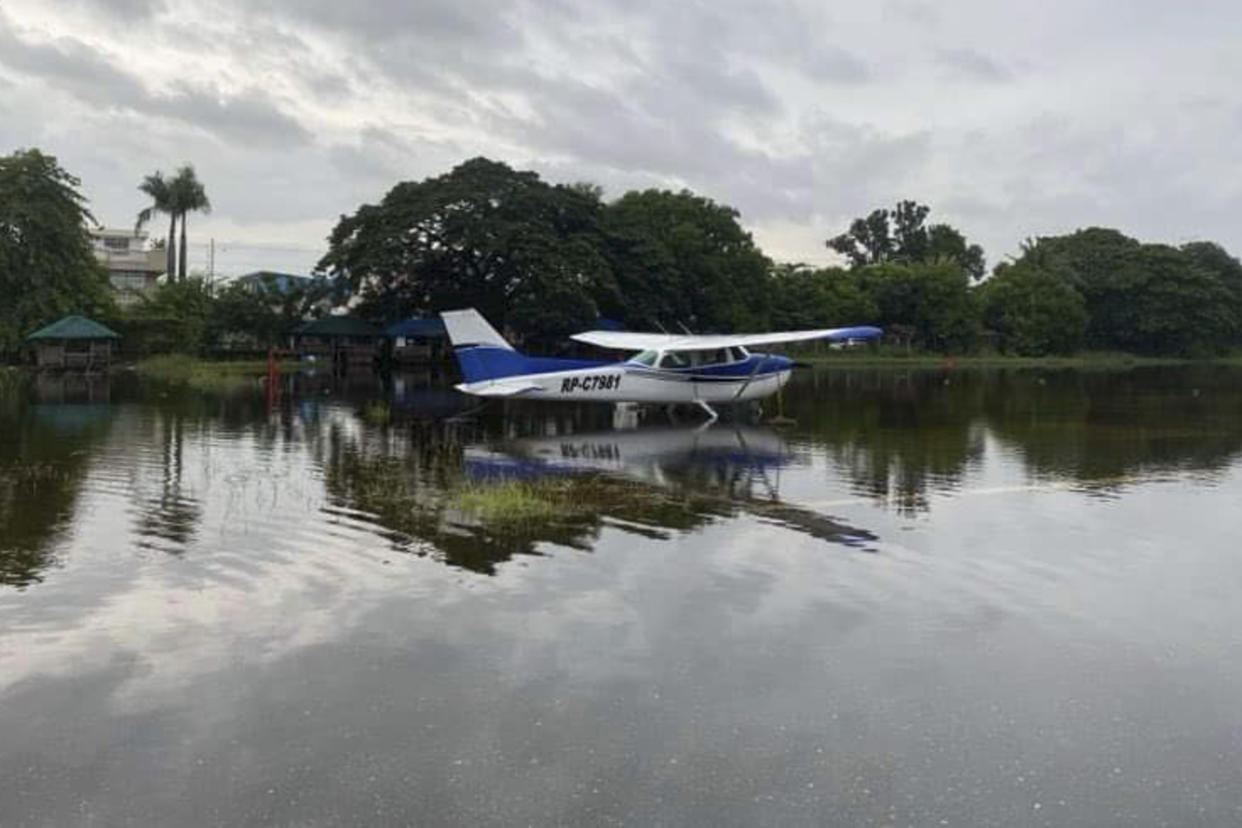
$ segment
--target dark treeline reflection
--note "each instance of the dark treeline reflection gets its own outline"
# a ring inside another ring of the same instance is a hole
[[[978,370],[832,370],[800,372],[784,395],[784,410],[797,424],[784,430],[724,424],[700,431],[695,417],[673,424],[657,412],[641,426],[607,406],[511,403],[483,406],[454,392],[444,377],[300,374],[283,377],[278,394],[270,394],[259,379],[216,393],[144,383],[124,371],[96,378],[0,373],[0,586],[25,587],[45,576],[91,503],[124,516],[106,523],[116,535],[90,539],[111,549],[141,548],[181,555],[201,547],[204,519],[229,496],[230,480],[270,475],[274,486],[323,494],[328,506],[309,505],[308,532],[342,521],[385,537],[395,548],[485,574],[515,556],[536,555],[544,542],[588,551],[606,529],[663,538],[738,516],[786,526],[848,549],[872,550],[877,539],[871,532],[784,500],[781,477],[797,473],[799,498],[807,494],[807,475],[825,475],[825,487],[839,491],[842,480],[857,495],[907,514],[929,509],[934,492],[949,493],[1007,463],[1037,479],[1113,493],[1160,475],[1194,474],[1209,482],[1242,456],[1242,369],[1202,364],[1115,371],[1028,369]],[[530,486],[554,505],[529,520],[496,520],[469,505],[471,494],[506,485]]]
[[[0,373],[0,585],[24,587],[41,579],[43,570],[54,564],[52,540],[71,529],[85,469],[93,449],[107,437],[112,417],[107,379],[78,377],[34,377],[14,372]]]
[[[903,512],[925,509],[928,490],[956,487],[967,470],[983,457],[984,437],[980,416],[991,375],[979,372],[861,370],[857,371],[820,371],[800,375],[786,391],[787,410],[796,420],[795,436],[824,448],[834,466],[850,478],[857,493],[883,500]]]
[[[797,420],[796,438],[824,447],[836,468],[849,476],[857,492],[880,498],[906,512],[925,509],[929,491],[954,489],[983,457],[988,435],[1019,458],[1029,474],[1040,479],[1068,481],[1094,488],[1115,488],[1136,477],[1175,472],[1217,473],[1242,454],[1242,369],[1225,365],[1200,364],[1144,367],[1121,371],[1055,369],[822,371],[800,377],[788,391],[787,407]]]

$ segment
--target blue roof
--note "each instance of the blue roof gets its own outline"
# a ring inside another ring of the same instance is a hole
[[[439,317],[425,318],[413,317],[390,324],[385,330],[386,335],[392,337],[416,337],[439,338],[446,337],[447,333],[443,322]]]
[[[264,290],[270,290],[282,295],[299,288],[304,289],[312,284],[317,280],[308,276],[270,271],[257,271],[237,277],[234,281],[238,283],[247,283]]]

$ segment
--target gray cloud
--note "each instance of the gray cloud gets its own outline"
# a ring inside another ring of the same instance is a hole
[[[117,59],[71,37],[61,37],[45,42],[32,42],[11,26],[0,10],[0,64],[28,77],[49,83],[81,100],[86,105],[109,110],[131,110],[149,116],[170,118],[214,134],[224,140],[237,140],[261,146],[276,146],[305,143],[310,134],[297,120],[286,114],[268,93],[252,87],[235,94],[225,94],[212,87],[177,80],[169,93],[156,93],[149,89],[138,76],[117,67]]]
[[[138,78],[120,69],[107,57],[81,41],[68,37],[59,37],[39,44],[25,40],[0,7],[0,64],[27,76],[33,76],[69,92],[84,101],[107,105],[133,106],[147,97],[147,90]]]
[[[1013,79],[1014,73],[994,59],[976,50],[967,48],[940,49],[936,56],[937,62],[953,74],[970,79],[988,82],[1005,82]]]
[[[215,0],[167,7],[154,0],[5,0],[0,16],[0,134],[14,145],[40,144],[77,168],[101,215],[133,216],[140,174],[190,160],[207,182],[217,211],[197,226],[263,238],[280,231],[317,246],[335,217],[381,195],[395,181],[439,174],[465,158],[483,154],[563,180],[599,180],[613,196],[630,187],[688,187],[738,208],[778,257],[824,260],[822,240],[854,216],[902,197],[921,198],[1000,258],[1026,235],[1110,222],[1151,238],[1206,236],[1242,249],[1242,231],[1234,227],[1242,186],[1220,171],[1237,168],[1241,111],[1230,81],[1242,68],[1235,41],[1242,32],[1242,13],[1226,0],[1205,0],[1193,16],[1144,0],[1142,15],[1120,0],[1055,0],[1027,9],[974,0],[948,5],[909,0],[831,7],[808,0],[721,0],[707,5],[651,0],[369,0]]]

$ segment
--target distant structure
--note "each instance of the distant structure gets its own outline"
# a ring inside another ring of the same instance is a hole
[[[143,231],[135,232],[130,229],[120,229],[98,228],[90,232],[93,251],[96,257],[107,269],[117,303],[123,308],[130,307],[153,294],[159,279],[166,271],[166,252],[161,249],[152,249],[148,243],[148,234]]]
[[[399,364],[415,364],[436,362],[445,359],[451,352],[447,337],[447,332],[442,320],[438,318],[419,318],[415,317],[393,323],[385,329],[385,334],[392,342],[392,360]]]
[[[26,339],[32,346],[36,366],[43,370],[105,370],[110,366],[113,342],[120,338],[118,334],[96,321],[77,315],[70,315],[28,335]]]
[[[385,332],[365,321],[350,316],[334,315],[307,322],[295,329],[293,336],[295,348],[302,358],[311,357],[331,362],[334,368],[342,369],[351,366],[371,366],[377,361]]]
[[[231,283],[239,286],[256,297],[267,297],[274,305],[294,293],[304,293],[325,283],[322,278],[264,270],[245,274],[234,279]],[[326,315],[332,307],[332,297],[326,289],[308,310]]]
[[[309,288],[316,282],[312,277],[300,275],[263,270],[245,274],[234,279],[233,284],[239,285],[249,292],[256,295],[286,295],[296,290],[304,290]]]

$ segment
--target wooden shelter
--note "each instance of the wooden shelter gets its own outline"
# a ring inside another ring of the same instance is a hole
[[[370,366],[376,361],[384,335],[382,330],[362,320],[347,316],[326,316],[303,324],[293,332],[295,350],[304,358],[311,357],[331,362],[334,367]]]
[[[44,370],[106,370],[111,362],[113,343],[120,338],[118,334],[98,322],[78,315],[70,315],[28,335],[25,340],[31,344],[36,366]]]

